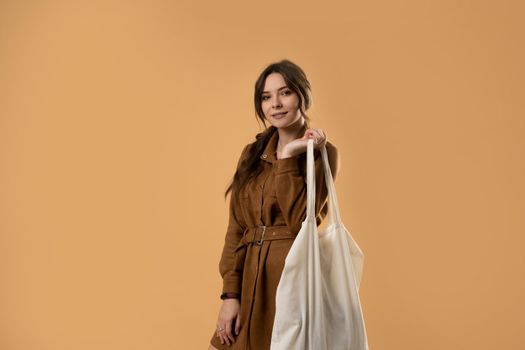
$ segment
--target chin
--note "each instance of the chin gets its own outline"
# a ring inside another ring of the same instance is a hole
[[[293,120],[290,118],[285,118],[287,119],[279,120],[273,120],[272,122],[274,126],[279,127],[288,127],[292,126],[298,122],[298,119]]]
[[[292,123],[289,121],[288,121],[277,120],[272,122],[272,125],[278,128],[281,128],[290,126]]]

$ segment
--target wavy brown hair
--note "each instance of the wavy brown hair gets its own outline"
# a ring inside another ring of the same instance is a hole
[[[230,192],[237,194],[248,181],[252,177],[256,177],[261,171],[259,158],[266,146],[273,133],[278,131],[274,126],[266,127],[266,119],[261,104],[263,91],[267,76],[273,73],[279,73],[282,75],[287,87],[298,95],[299,99],[299,109],[304,119],[305,128],[309,128],[309,118],[305,112],[311,105],[311,86],[303,70],[296,64],[286,59],[272,63],[265,68],[260,74],[255,83],[254,96],[254,102],[256,115],[256,119],[261,120],[265,128],[265,130],[255,135],[256,140],[247,146],[247,152],[240,163],[233,177],[232,181],[225,192],[224,197]]]

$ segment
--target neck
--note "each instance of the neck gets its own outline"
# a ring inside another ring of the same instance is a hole
[[[279,151],[287,144],[292,141],[303,136],[306,129],[306,126],[304,122],[304,118],[300,117],[298,121],[286,127],[278,128],[277,132],[278,132],[279,136],[278,140],[277,149]]]

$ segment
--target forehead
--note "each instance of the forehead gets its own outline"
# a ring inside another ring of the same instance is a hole
[[[264,87],[263,92],[269,92],[275,90],[277,90],[281,88],[286,87],[286,83],[283,77],[280,73],[270,73],[266,78]]]

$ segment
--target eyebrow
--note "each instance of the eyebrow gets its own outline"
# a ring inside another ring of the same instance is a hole
[[[281,87],[276,91],[279,91],[285,88],[287,88],[287,86],[283,86]],[[263,91],[263,93],[267,93],[270,91]]]

